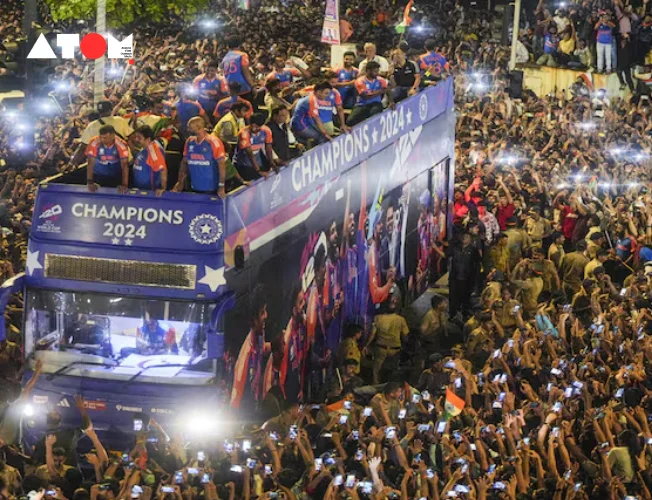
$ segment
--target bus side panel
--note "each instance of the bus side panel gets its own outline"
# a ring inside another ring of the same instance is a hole
[[[227,276],[229,287],[237,296],[236,307],[226,315],[226,373],[232,384],[232,405],[248,411],[269,391],[289,400],[307,400],[318,397],[331,374],[338,346],[348,324],[357,323],[368,333],[375,314],[390,295],[399,297],[403,304],[409,304],[445,273],[445,262],[435,259],[430,249],[431,242],[445,240],[450,219],[448,206],[451,199],[449,172],[452,159],[452,140],[451,113],[447,113],[402,137],[392,145],[336,178],[316,194],[317,201],[299,209],[291,203],[283,210],[296,210],[295,224],[250,253],[244,270],[231,270]],[[395,287],[386,286],[389,273],[397,275]],[[264,340],[272,344],[265,349],[259,333],[264,330]]]

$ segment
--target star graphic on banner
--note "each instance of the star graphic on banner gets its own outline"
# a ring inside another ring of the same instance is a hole
[[[213,293],[221,286],[226,284],[226,280],[224,278],[224,266],[218,269],[214,269],[210,267],[205,265],[205,276],[197,282],[208,286]]]
[[[412,120],[412,113],[410,109],[408,108],[406,115],[407,120],[407,124],[410,125]]]
[[[204,224],[200,226],[201,232],[203,234],[210,234],[211,230],[211,226],[210,225],[205,223],[206,224]]]
[[[39,269],[43,269],[43,268],[39,261],[39,255],[40,251],[32,252],[28,251],[26,262],[26,268],[29,275],[32,275],[35,270]]]
[[[120,243],[120,239],[116,238],[113,238],[112,240],[112,244],[115,245],[121,244]]]
[[[132,239],[126,238],[125,241],[125,245],[127,246],[131,246],[133,241]]]
[[[373,143],[377,143],[378,133],[377,129],[375,128],[374,128],[372,133],[372,137]]]

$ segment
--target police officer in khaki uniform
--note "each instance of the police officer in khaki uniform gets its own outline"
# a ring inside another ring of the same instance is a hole
[[[510,217],[507,222],[508,229],[505,232],[508,238],[507,247],[508,245],[510,260],[510,267],[512,270],[523,257],[526,252],[531,246],[531,240],[526,231],[521,228],[517,227],[517,221],[516,217]]]
[[[587,245],[585,240],[581,240],[576,243],[576,250],[563,256],[560,269],[564,289],[566,293],[567,297],[573,297],[580,290],[584,274],[584,269],[589,261],[585,254]]]
[[[367,347],[375,341],[373,351],[374,360],[372,368],[373,384],[380,384],[380,373],[383,366],[386,362],[394,364],[398,363],[401,346],[401,340],[407,336],[409,332],[408,326],[404,318],[396,312],[399,301],[399,297],[394,295],[389,299],[388,310],[386,313],[378,314],[374,319],[372,330]]]
[[[503,329],[509,333],[517,328],[518,322],[517,315],[520,308],[520,302],[514,299],[513,298],[516,292],[511,285],[505,285],[502,286],[501,300],[494,303],[493,309],[495,312],[496,319]]]
[[[590,259],[594,259],[597,255],[598,250],[601,249],[605,241],[605,237],[604,233],[600,232],[594,232],[591,236],[589,241],[587,245],[587,254]]]
[[[489,268],[494,268],[502,272],[505,276],[509,276],[510,270],[510,254],[508,246],[508,235],[502,232],[498,237],[495,245],[491,246],[488,253],[490,263]]]
[[[556,290],[561,290],[561,281],[554,264],[551,260],[545,259],[543,249],[539,248],[534,248],[532,252],[532,257],[535,264],[535,269],[538,270],[543,281],[543,287],[542,291],[551,293]]]
[[[603,267],[604,262],[608,259],[608,251],[604,249],[600,248],[597,252],[595,257],[589,262],[587,264],[584,269],[584,279],[594,279],[594,272],[597,267]]]
[[[536,312],[538,303],[538,298],[543,288],[543,278],[542,280],[543,267],[542,263],[537,261],[526,260],[522,262],[523,266],[519,270],[514,272],[515,278],[511,281],[521,289],[521,298],[525,315],[527,317],[533,317]]]
[[[525,222],[525,229],[531,239],[532,248],[541,248],[543,245],[543,240],[552,234],[552,227],[550,221],[549,221],[540,215],[540,209],[537,207],[532,207],[529,211],[529,215]]]

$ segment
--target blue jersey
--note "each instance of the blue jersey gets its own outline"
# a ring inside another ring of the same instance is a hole
[[[386,89],[388,85],[387,80],[381,77],[377,77],[371,80],[370,80],[365,76],[361,76],[356,80],[355,85],[358,94],[357,105],[367,105],[375,103],[382,103],[383,93],[373,96],[369,96],[371,93]]]
[[[249,67],[249,61],[248,56],[246,53],[236,50],[230,50],[225,56],[222,61],[222,67],[226,80],[229,84],[233,82],[238,82],[241,86],[241,94],[246,94],[252,90],[244,75],[243,69]]]
[[[188,169],[190,177],[191,187],[194,191],[203,192],[214,192],[218,190],[219,176],[219,172],[218,168],[219,162],[225,160],[225,153],[223,143],[215,136],[211,135],[207,135],[201,141],[195,136],[189,138],[185,143],[183,155],[188,164]]]
[[[149,189],[153,190],[167,187],[162,185],[161,173],[166,170],[165,153],[160,143],[156,141],[152,141],[148,146],[139,152],[136,156],[133,167],[133,174],[134,186],[140,189]]]
[[[609,24],[605,23],[600,23],[597,30],[597,42],[604,44],[611,44],[613,37],[612,31],[613,27]]]
[[[194,87],[198,90],[198,101],[206,113],[212,113],[220,100],[228,95],[228,87],[225,79],[216,75],[213,79],[207,79],[205,75],[203,74],[196,77],[193,82]]]
[[[431,51],[420,56],[419,61],[419,66],[422,74],[426,75],[428,73],[432,76],[439,76],[443,71],[448,69],[449,67],[448,63],[445,57],[435,51]]]
[[[291,128],[293,131],[300,132],[309,128],[313,128],[316,126],[314,118],[320,116],[319,104],[317,98],[313,93],[300,99],[297,103],[291,121]]]
[[[557,48],[558,46],[559,40],[556,34],[547,33],[544,37],[544,54],[553,54],[557,52]]]
[[[187,125],[189,120],[194,117],[199,116],[203,116],[205,113],[202,107],[198,102],[182,99],[176,104],[176,114],[178,119],[180,123],[180,129],[185,132],[187,132]]]
[[[249,147],[250,148],[259,166],[264,165],[265,149],[267,144],[272,144],[272,131],[264,124],[255,134],[248,125],[238,133],[238,141],[234,156],[234,162],[237,166],[252,167],[250,158],[246,151]]]
[[[114,180],[119,181],[122,177],[122,160],[129,160],[129,150],[127,144],[121,139],[117,137],[112,145],[107,146],[101,142],[99,136],[95,136],[89,143],[86,149],[86,156],[95,159],[93,170],[94,177]]]
[[[342,67],[334,70],[338,76],[338,82],[351,82],[350,85],[343,87],[338,87],[339,92],[343,100],[345,100],[351,95],[355,94],[355,88],[354,84],[359,75],[359,70],[353,66],[349,69]]]

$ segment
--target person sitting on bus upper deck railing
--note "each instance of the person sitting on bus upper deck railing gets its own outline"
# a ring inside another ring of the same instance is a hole
[[[126,142],[117,136],[113,125],[105,125],[99,129],[99,135],[93,138],[86,149],[87,163],[87,184],[89,192],[95,192],[98,187],[97,181],[104,184],[113,185],[118,184],[118,192],[123,193],[128,189],[129,175],[128,161],[129,157],[129,148]]]
[[[172,190],[177,192],[184,191],[185,179],[189,173],[191,189],[196,192],[207,193],[216,193],[221,197],[225,197],[226,161],[226,154],[221,140],[214,135],[208,134],[204,127],[204,120],[199,117],[195,117],[188,121],[188,128],[193,135],[186,140],[178,181]]]
[[[355,81],[355,85],[358,95],[356,103],[347,121],[347,126],[352,127],[372,116],[383,111],[383,94],[387,97],[390,107],[394,107],[393,99],[386,79],[379,76],[379,71],[380,65],[374,61],[370,61],[365,67],[365,73]]]
[[[238,141],[234,155],[233,160],[239,173],[245,180],[250,181],[254,180],[262,176],[267,177],[269,174],[270,167],[278,171],[278,167],[281,163],[279,159],[274,160],[272,145],[273,139],[271,131],[265,124],[267,113],[257,112],[251,117],[250,124],[241,130],[238,137]]]
[[[165,157],[165,152],[162,146],[155,138],[154,132],[151,127],[145,125],[134,131],[134,142],[143,149],[137,153],[133,166],[133,175],[134,185],[136,188],[154,190],[158,197],[167,189],[167,167]]]

